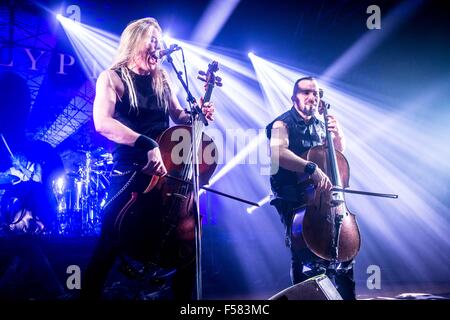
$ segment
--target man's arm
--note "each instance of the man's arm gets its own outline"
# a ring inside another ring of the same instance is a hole
[[[272,163],[277,163],[276,160],[282,168],[295,172],[304,173],[305,166],[310,162],[296,155],[295,153],[288,149],[289,145],[289,138],[287,126],[283,121],[275,121],[272,127],[271,137],[270,142]],[[315,171],[310,175],[318,191],[330,190],[332,186],[331,182],[326,174],[318,167],[316,167]]]
[[[296,155],[295,153],[288,149],[289,145],[288,131],[287,127],[285,123],[281,121],[275,121],[272,127],[272,130],[270,142],[271,153],[272,163],[278,162],[281,167],[288,170],[296,172],[303,173],[306,165],[309,162]]]
[[[156,142],[148,137],[143,136],[124,125],[113,117],[115,110],[116,96],[116,92],[119,87],[120,80],[112,71],[106,70],[101,73],[97,81],[96,92],[96,96],[94,101],[93,114],[96,131],[112,141],[129,146],[135,146],[137,142],[139,147],[147,150],[147,164],[143,167],[142,172],[149,175],[165,175],[167,171],[164,165],[159,148]]]
[[[94,124],[97,132],[114,142],[130,146],[134,146],[135,142],[140,135],[136,132],[124,125],[113,117],[115,111],[116,95],[114,80],[117,76],[110,70],[106,70],[101,73],[97,81],[96,88],[96,94],[93,106],[93,114]]]

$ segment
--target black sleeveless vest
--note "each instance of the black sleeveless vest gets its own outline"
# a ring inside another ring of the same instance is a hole
[[[117,99],[115,110],[114,118],[134,131],[154,139],[165,130],[169,127],[169,115],[167,107],[158,104],[157,98],[152,86],[152,75],[139,75],[130,70],[129,72],[136,92],[138,109],[131,107],[128,88],[122,77],[120,69],[114,70],[122,80],[125,89],[121,101]],[[115,144],[113,152],[114,162],[122,164],[134,164],[132,163],[145,164],[147,161],[147,157],[146,152],[140,149],[121,144]],[[169,94],[169,88],[166,88],[166,94]]]
[[[325,124],[314,116],[306,123],[293,106],[290,110],[284,113],[271,122],[266,128],[266,133],[269,140],[272,134],[271,130],[274,122],[281,121],[287,125],[288,131],[289,145],[288,149],[300,156],[311,148],[322,143],[322,142],[325,137]],[[272,175],[270,179],[272,190],[276,196],[283,197],[282,191],[285,186],[294,186],[297,182],[297,173],[279,167],[278,171]]]

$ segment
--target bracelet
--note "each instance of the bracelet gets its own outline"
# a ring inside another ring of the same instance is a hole
[[[158,143],[154,140],[144,135],[140,135],[135,142],[135,147],[142,149],[146,151],[149,151],[155,148],[157,148],[159,147]]]

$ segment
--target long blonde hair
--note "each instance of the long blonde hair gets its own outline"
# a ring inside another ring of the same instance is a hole
[[[131,108],[138,109],[136,91],[127,65],[140,51],[145,42],[145,38],[149,33],[150,35],[155,27],[161,34],[162,31],[156,19],[149,17],[133,21],[129,24],[122,33],[117,53],[110,69],[120,69],[122,78],[127,86],[129,92]],[[152,73],[152,86],[157,98],[158,105],[163,106],[166,110],[169,104],[170,90],[168,82],[168,74],[157,64],[155,72]]]

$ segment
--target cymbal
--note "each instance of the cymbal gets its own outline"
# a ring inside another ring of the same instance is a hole
[[[20,179],[19,177],[9,174],[4,173],[0,173],[0,185],[11,184],[12,184],[19,181]]]

